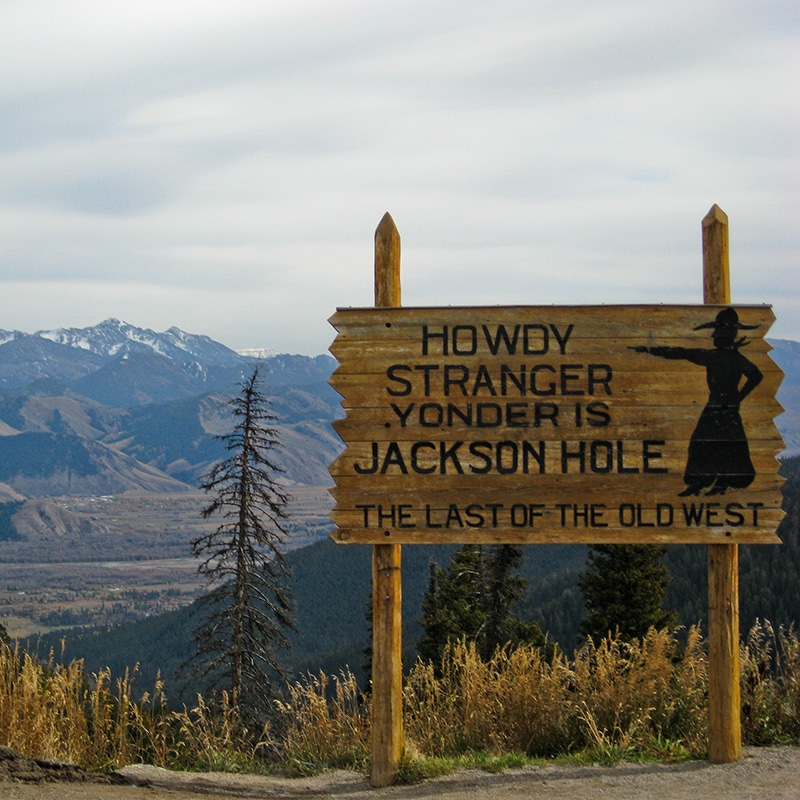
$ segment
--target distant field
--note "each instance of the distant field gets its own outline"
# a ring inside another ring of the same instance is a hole
[[[209,501],[204,494],[53,498],[53,504],[92,521],[92,532],[59,536],[46,534],[27,541],[0,542],[0,620],[13,638],[78,626],[106,626],[158,614],[192,602],[203,589],[196,576],[197,563],[191,555],[190,541],[219,524],[219,520],[203,520],[199,511]],[[294,486],[291,490],[288,550],[302,547],[326,536],[331,527],[327,514],[331,503],[326,487]]]

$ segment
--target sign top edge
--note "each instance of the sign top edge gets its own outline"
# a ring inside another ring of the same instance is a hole
[[[430,306],[412,305],[378,307],[374,306],[336,306],[336,312],[358,312],[399,313],[411,311],[433,311],[474,310],[525,309],[558,310],[604,309],[608,310],[641,309],[661,309],[665,310],[702,308],[709,309],[718,308],[722,309],[732,307],[739,309],[773,309],[773,303],[729,303],[707,304],[700,303],[676,303],[672,304],[658,303],[618,304],[491,304],[463,305],[434,305]]]

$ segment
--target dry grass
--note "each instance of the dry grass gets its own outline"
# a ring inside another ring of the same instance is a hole
[[[241,716],[231,703],[229,693],[223,692],[215,706],[210,705],[198,694],[196,707],[170,714],[168,720],[168,726],[178,723],[178,736],[172,735],[173,748],[168,763],[164,765],[192,770],[209,770],[234,772],[260,770],[263,766],[262,756],[268,752],[272,744],[267,725],[257,735],[243,726]]]
[[[79,763],[92,746],[92,738],[90,734],[81,666],[76,664],[55,670],[51,664],[44,667],[26,653],[21,655],[4,645],[0,645],[0,743],[35,757]]]
[[[435,678],[432,665],[418,661],[411,670],[405,689],[405,721],[407,736],[425,754],[451,755],[467,751],[520,752],[548,755],[566,750],[570,740],[570,723],[563,711],[568,704],[570,692],[566,663],[560,658],[548,663],[543,661],[540,651],[534,648],[520,648],[513,651],[500,650],[489,663],[482,662],[474,645],[462,642],[448,649],[444,656],[441,679]]]
[[[441,678],[437,680],[430,665],[417,662],[408,678],[406,693],[406,727],[409,736],[422,753],[450,755],[471,750],[495,753],[523,752],[531,756],[550,756],[578,749],[592,748],[630,752],[663,747],[665,741],[679,742],[694,753],[704,748],[705,661],[698,632],[693,628],[683,649],[669,633],[651,631],[642,643],[627,644],[616,638],[607,638],[596,647],[589,645],[577,652],[571,664],[562,655],[547,663],[534,647],[500,652],[488,663],[481,662],[473,646],[461,642],[445,654]]]
[[[281,762],[294,775],[312,774],[322,769],[342,767],[361,769],[369,762],[370,749],[369,702],[358,687],[355,677],[348,671],[330,679],[323,671],[317,676],[311,675],[304,681],[289,686],[289,699],[286,703],[278,702],[278,710],[284,720],[284,727],[277,745]]]
[[[800,642],[793,628],[780,628],[776,631],[767,620],[754,625],[740,649],[743,735],[748,742],[754,744],[769,744],[781,741],[800,741]]]
[[[449,648],[439,671],[419,660],[411,669],[405,685],[405,725],[409,760],[437,759],[543,757],[582,752],[594,760],[613,761],[625,757],[704,757],[706,749],[707,662],[701,633],[694,627],[680,637],[652,630],[642,642],[626,643],[615,637],[581,648],[570,661],[561,654],[548,662],[535,647],[500,651],[488,664],[480,659],[473,645],[461,642]],[[134,695],[133,670],[114,680],[107,670],[87,677],[80,661],[61,666],[52,656],[44,663],[0,643],[0,742],[29,756],[105,769],[142,761],[165,767],[236,770],[263,768],[268,755],[293,774],[307,774],[331,767],[366,769],[370,754],[369,697],[363,694],[349,671],[332,678],[321,672],[289,686],[287,700],[278,704],[276,729],[250,732],[243,729],[237,713],[224,693],[214,707],[200,697],[192,710],[170,711],[160,680],[149,693]],[[741,648],[742,730],[746,744],[800,742],[800,640],[793,629],[777,629],[766,622],[754,626]]]
[[[231,710],[224,707],[212,710],[200,699],[198,706],[190,711],[175,712],[168,709],[162,682],[157,681],[153,691],[134,696],[133,670],[114,680],[107,669],[91,677],[85,674],[82,660],[65,665],[56,663],[52,652],[45,663],[0,643],[0,743],[31,757],[81,765],[93,769],[110,769],[137,762],[145,762],[165,767],[180,766],[196,768],[243,765],[252,762],[255,748],[245,730],[236,737],[231,736]]]
[[[576,698],[573,702],[583,736],[578,743],[601,752],[625,754],[636,752],[662,752],[678,745],[679,751],[699,755],[706,751],[707,665],[699,631],[691,628],[684,647],[668,632],[651,630],[643,640],[627,643],[615,637],[606,638],[598,647],[587,645],[578,652],[573,666]]]
[[[474,646],[462,641],[447,650],[440,671],[419,660],[407,676],[405,688],[405,728],[408,750],[420,758],[452,759],[479,752],[493,757],[521,753],[534,758],[582,752],[593,760],[612,762],[626,757],[667,759],[706,756],[708,668],[705,644],[698,628],[693,627],[680,636],[652,630],[641,642],[626,643],[615,636],[578,650],[571,661],[560,655],[548,662],[535,647],[499,652],[488,663],[481,661]],[[324,674],[293,685],[291,702],[281,710],[292,719],[283,754],[310,770],[333,766],[358,766],[366,762],[369,743],[367,710],[350,675],[343,676],[333,693]],[[766,623],[754,627],[742,649],[743,738],[748,745],[800,740],[800,641],[793,630],[775,631]]]

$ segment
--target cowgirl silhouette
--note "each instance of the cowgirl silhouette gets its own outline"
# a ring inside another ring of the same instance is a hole
[[[759,327],[739,323],[737,312],[732,308],[726,308],[718,313],[714,321],[699,325],[693,330],[712,329],[714,349],[656,346],[652,347],[638,346],[630,349],[668,359],[681,359],[705,367],[709,396],[690,440],[687,462],[683,478],[687,486],[678,496],[698,495],[705,489],[709,495],[725,493],[729,488],[738,489],[750,486],[755,476],[755,470],[752,463],[739,409],[741,402],[762,380],[762,372],[741,353],[740,349],[748,343],[745,337],[736,338],[739,331]]]

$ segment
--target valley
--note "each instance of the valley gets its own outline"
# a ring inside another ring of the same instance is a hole
[[[190,604],[206,587],[198,581],[190,543],[221,523],[219,516],[205,521],[200,512],[211,500],[196,488],[212,464],[225,457],[225,445],[218,437],[234,426],[226,403],[256,362],[207,337],[173,329],[159,333],[110,318],[89,328],[24,333],[0,331],[0,620],[12,638],[55,633],[77,627],[102,630],[164,614]],[[327,467],[342,447],[329,422],[340,414],[338,396],[327,383],[336,362],[330,357],[274,355],[263,360],[281,445],[275,460],[280,483],[290,495],[287,549],[297,549],[326,537],[330,529]]]
[[[26,541],[0,541],[0,620],[12,639],[77,627],[106,627],[163,613],[190,604],[205,588],[196,575],[197,563],[191,554],[191,541],[219,524],[219,518],[204,520],[200,513],[208,498],[200,492],[188,492],[177,495],[133,495],[90,497],[58,497],[39,502],[38,518],[68,515],[73,527],[52,526],[28,530]],[[326,487],[297,486],[289,488],[291,496],[287,549],[300,548],[328,535],[330,499]]]
[[[106,627],[163,613],[190,603],[200,593],[201,585],[197,579],[194,558],[132,561],[7,564],[0,566],[0,620],[13,640],[75,627]]]

